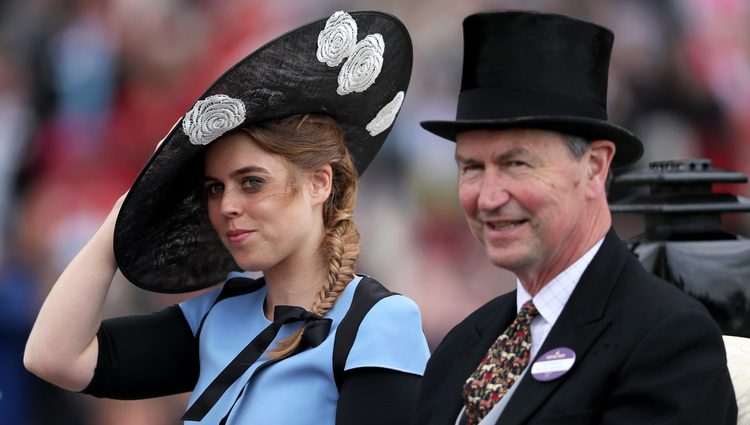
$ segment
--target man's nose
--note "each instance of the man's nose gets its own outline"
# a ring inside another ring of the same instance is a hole
[[[494,210],[503,206],[511,198],[507,190],[507,181],[500,173],[494,170],[487,170],[484,174],[477,202],[477,206],[479,210],[486,211]]]

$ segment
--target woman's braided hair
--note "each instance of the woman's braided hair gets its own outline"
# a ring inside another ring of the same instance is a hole
[[[359,256],[360,247],[359,242],[360,236],[353,220],[353,216],[358,186],[358,175],[344,140],[344,134],[340,126],[330,116],[313,114],[291,116],[243,129],[259,146],[269,152],[282,156],[291,164],[294,171],[303,171],[312,170],[329,163],[333,170],[331,193],[323,208],[324,237],[321,242],[320,250],[328,266],[327,280],[316,295],[311,311],[322,316],[333,306],[349,282],[354,278],[355,266]],[[272,352],[272,357],[276,359],[283,358],[291,354],[299,344],[302,334],[302,328],[280,342]]]

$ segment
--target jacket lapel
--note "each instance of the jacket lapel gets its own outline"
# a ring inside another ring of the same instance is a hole
[[[585,271],[558,319],[547,337],[538,354],[541,355],[554,348],[565,347],[571,348],[576,356],[576,361],[571,370],[558,379],[547,382],[539,382],[532,377],[529,369],[513,394],[496,425],[515,425],[524,423],[554,392],[565,379],[575,373],[576,366],[584,359],[585,355],[595,340],[610,325],[610,320],[604,316],[610,295],[620,274],[629,253],[614,231],[610,230],[598,252]]]
[[[501,333],[510,325],[516,314],[515,302],[516,298],[516,290],[493,301],[496,305],[491,308],[492,315],[480,318],[474,325],[460,344],[461,348],[457,350],[451,363],[446,363],[445,367],[449,369],[441,389],[437,393],[440,397],[435,404],[442,413],[435,412],[433,418],[451,418],[451,425],[464,405],[462,389],[465,382],[483,358],[490,346]]]

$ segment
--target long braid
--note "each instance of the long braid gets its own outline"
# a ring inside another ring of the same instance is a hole
[[[322,316],[334,305],[350,281],[354,278],[355,264],[359,256],[359,233],[350,219],[345,221],[341,221],[339,226],[329,231],[324,238],[324,242],[330,255],[328,277],[327,282],[317,293],[311,311]],[[303,329],[299,328],[295,333],[278,343],[271,353],[273,359],[283,358],[291,354],[298,345],[302,336]]]
[[[311,311],[322,316],[330,310],[354,276],[356,263],[359,257],[360,247],[360,236],[353,220],[353,212],[356,202],[358,175],[344,141],[343,132],[335,121],[329,117],[317,115],[305,115],[292,117],[272,122],[266,127],[248,131],[261,146],[273,152],[281,154],[302,169],[312,169],[326,163],[332,167],[333,177],[331,193],[323,209],[323,224],[325,231],[320,247],[321,256],[328,268],[325,282],[315,296]],[[278,359],[288,356],[296,349],[301,339],[303,329],[301,328],[290,336],[278,342],[277,346],[271,351],[271,358]],[[296,155],[289,153],[296,148]],[[295,124],[290,131],[290,123]]]
[[[359,256],[359,233],[350,217],[343,217],[325,236],[324,245],[328,248],[329,256],[329,266],[327,283],[318,293],[312,308],[315,313],[323,315],[331,308],[346,286],[354,277],[355,265]]]

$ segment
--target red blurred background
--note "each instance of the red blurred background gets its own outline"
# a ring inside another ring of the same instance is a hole
[[[632,130],[644,140],[647,153],[633,168],[643,168],[652,160],[707,157],[717,166],[750,174],[750,23],[750,3],[745,0],[495,0],[354,0],[348,1],[312,0],[8,0],[0,3],[0,425],[175,424],[185,406],[185,396],[130,402],[108,401],[61,391],[30,376],[22,367],[23,346],[40,304],[57,275],[98,226],[115,200],[127,189],[159,141],[205,89],[224,69],[263,43],[292,28],[339,10],[383,10],[397,15],[411,32],[415,50],[414,72],[400,119],[378,158],[363,176],[357,215],[363,241],[360,271],[375,276],[392,289],[415,299],[422,311],[425,331],[432,347],[462,318],[489,299],[512,288],[516,282],[509,273],[491,266],[469,233],[457,204],[453,145],[420,129],[419,120],[453,118],[461,71],[463,17],[478,10],[521,8],[560,12],[590,20],[614,29],[616,36],[610,72],[609,99],[610,120]],[[118,277],[107,304],[107,315],[152,311],[185,298],[142,292]],[[746,215],[725,216],[727,232],[750,235],[750,221]],[[616,228],[625,238],[641,231],[636,218],[616,218]],[[740,196],[750,196],[748,184],[718,188]]]

